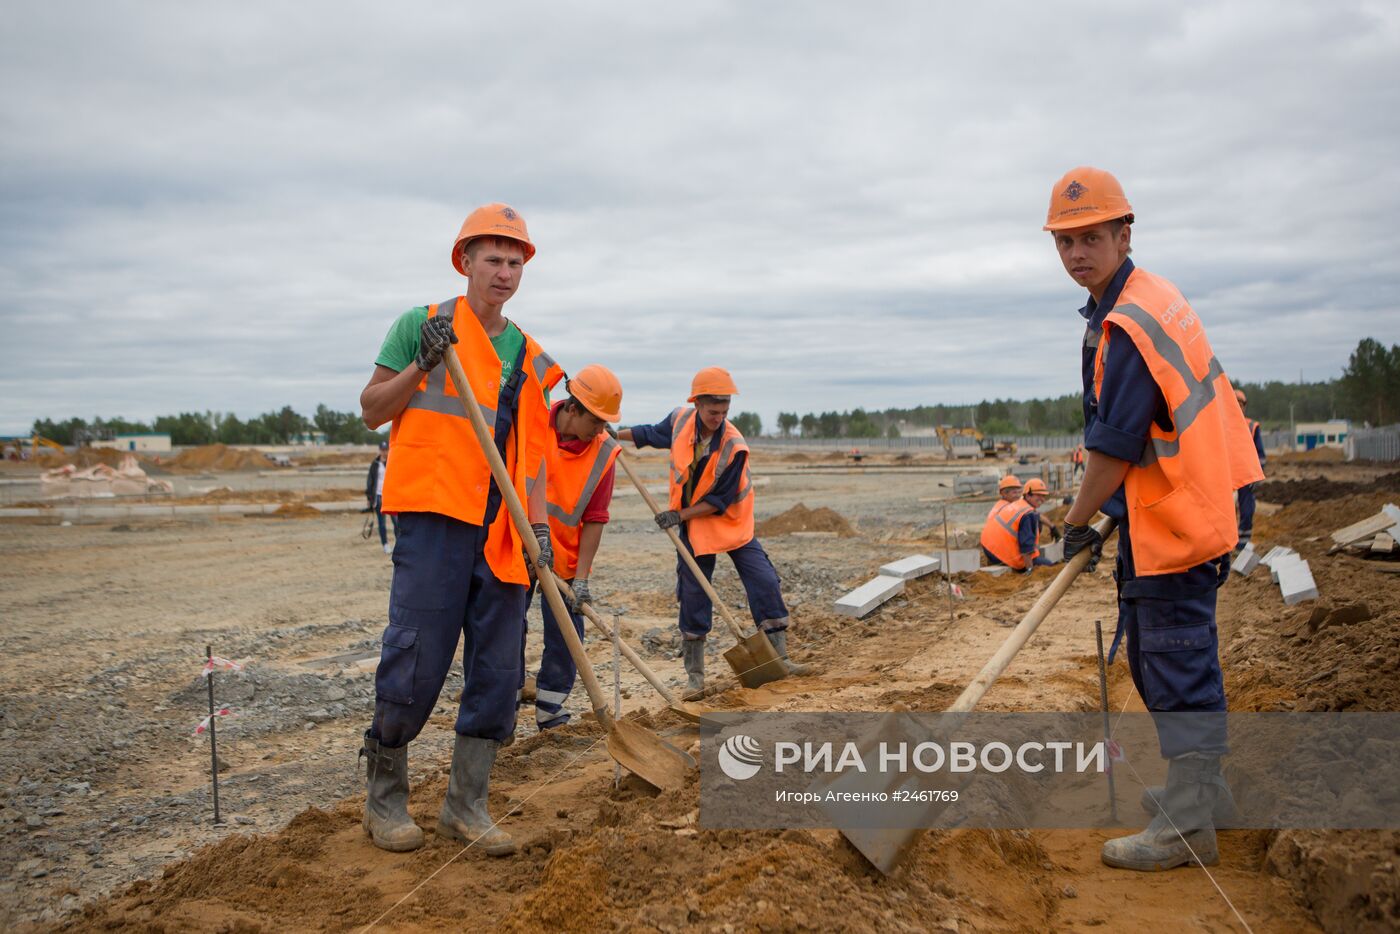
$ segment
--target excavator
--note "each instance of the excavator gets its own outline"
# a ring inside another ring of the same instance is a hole
[[[54,450],[61,454],[66,453],[65,448],[59,443],[35,433],[27,441],[30,447],[29,457],[33,458],[38,454],[41,447]],[[27,439],[18,438],[6,444],[13,444],[15,451],[22,451]]]
[[[951,459],[955,456],[952,437],[970,437],[976,441],[984,457],[994,458],[1001,457],[1014,457],[1017,453],[1017,446],[1015,442],[1007,441],[999,442],[987,437],[978,428],[943,426],[936,427],[936,433],[943,445],[947,457]]]

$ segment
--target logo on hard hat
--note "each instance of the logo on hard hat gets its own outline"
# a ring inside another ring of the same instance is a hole
[[[762,748],[758,741],[747,735],[737,734],[724,741],[718,752],[718,761],[723,773],[731,779],[738,781],[746,780],[753,777],[760,770],[762,762]]]
[[[511,207],[507,206],[502,208],[501,212],[501,216],[510,221],[517,219],[518,215]]]
[[[1077,201],[1087,192],[1087,188],[1081,184],[1077,180],[1072,182],[1062,193],[1064,197],[1071,201]]]

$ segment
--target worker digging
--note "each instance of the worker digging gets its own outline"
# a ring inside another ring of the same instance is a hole
[[[455,354],[468,374],[517,492],[526,502],[540,553],[553,556],[544,480],[550,425],[548,390],[562,378],[562,371],[530,336],[502,314],[535,250],[521,216],[508,205],[490,203],[467,217],[451,249],[451,263],[468,281],[467,294],[405,312],[390,327],[361,400],[364,422],[373,429],[392,420],[382,511],[399,516],[387,623],[376,679],[376,708],[362,747],[368,783],[363,825],[376,846],[396,852],[421,847],[424,834],[409,815],[408,748],[432,713],[460,640],[466,679],[459,704],[449,785],[436,828],[438,835],[478,844],[493,857],[515,853],[515,844],[485,809],[490,775],[500,744],[514,735],[527,590],[532,578],[518,533],[502,507],[502,496],[459,400],[450,396],[444,355]]]
[[[1147,789],[1143,801],[1156,813],[1144,831],[1104,843],[1101,860],[1112,867],[1148,871],[1218,861],[1214,814],[1228,808],[1230,793],[1221,772],[1221,757],[1229,750],[1223,715],[1226,707],[1215,616],[1216,592],[1229,575],[1229,555],[1238,540],[1234,492],[1263,478],[1258,456],[1235,394],[1210,346],[1199,316],[1171,282],[1136,267],[1130,256],[1135,214],[1117,179],[1105,170],[1082,166],[1067,173],[1054,185],[1045,224],[1066,272],[1090,297],[1079,313],[1086,320],[1081,363],[1087,465],[1078,494],[1064,520],[1065,560],[1088,549],[1092,568],[1103,548],[1103,536],[1089,524],[1099,510],[1120,524],[1117,566],[1120,611],[1109,662],[1125,638],[1133,681],[1147,709],[1154,714],[1190,712],[1204,716],[1157,719],[1160,754],[1169,761],[1166,786]]]
[[[768,638],[789,674],[805,674],[808,667],[790,660],[787,647],[788,611],[782,596],[780,579],[762,544],[755,538],[753,485],[748,464],[749,448],[743,436],[727,417],[732,397],[739,391],[730,374],[722,367],[707,367],[694,375],[688,400],[694,406],[677,408],[658,424],[633,426],[617,432],[619,439],[641,447],[665,448],[670,450],[669,508],[655,516],[660,529],[679,529],[680,539],[708,580],[713,576],[717,554],[726,554],[733,563],[747,594],[750,611],[759,632]],[[678,623],[682,636],[682,652],[688,680],[685,700],[698,700],[705,691],[705,645],[712,626],[713,602],[705,587],[694,577],[683,557],[677,564]]]

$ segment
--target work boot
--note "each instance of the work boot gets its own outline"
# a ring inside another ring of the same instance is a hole
[[[1107,866],[1144,871],[1159,871],[1193,863],[1215,865],[1219,859],[1212,814],[1220,794],[1228,795],[1220,770],[1220,757],[1189,754],[1170,760],[1167,782],[1158,799],[1163,810],[1156,814],[1146,829],[1136,834],[1106,841],[1102,848],[1101,859]]]
[[[1217,829],[1229,828],[1236,825],[1240,817],[1231,792],[1222,778],[1211,812],[1211,823]],[[1166,790],[1164,786],[1147,786],[1140,795],[1140,805],[1149,816],[1156,816],[1159,812],[1158,802],[1162,801]]]
[[[765,634],[777,653],[781,658],[788,674],[800,676],[809,674],[812,670],[809,665],[792,662],[788,656],[787,647],[787,630],[778,630],[766,631]]]
[[[479,845],[489,856],[509,856],[517,852],[516,845],[510,836],[493,824],[487,808],[489,777],[500,744],[493,740],[458,735],[455,740],[447,794],[440,812],[436,834],[465,843]]]
[[[703,637],[698,639],[682,638],[682,653],[684,668],[688,677],[686,692],[682,699],[688,701],[702,700],[704,692],[704,660],[706,641]]]
[[[367,759],[367,795],[362,826],[377,847],[394,852],[407,852],[421,847],[424,841],[423,832],[408,814],[407,805],[409,790],[407,764],[407,746],[396,748],[384,747],[366,731],[359,756]]]

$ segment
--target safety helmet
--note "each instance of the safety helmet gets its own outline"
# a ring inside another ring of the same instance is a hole
[[[489,236],[505,238],[520,242],[524,249],[524,261],[528,262],[537,252],[529,237],[525,221],[509,204],[493,203],[478,208],[470,213],[464,222],[454,244],[452,252],[452,263],[459,273],[467,275],[462,263],[463,255],[462,246],[467,242],[478,237]]]
[[[1020,489],[1022,485],[1018,478],[1013,475],[1007,475],[1001,479],[998,487],[999,491],[1015,488]]]
[[[691,391],[688,401],[693,402],[700,396],[730,396],[740,393],[728,371],[720,367],[708,367],[698,372],[692,380]]]
[[[620,405],[622,398],[622,388],[618,379],[612,371],[601,365],[593,364],[584,367],[566,382],[566,390],[593,415],[607,422],[617,422],[620,418]]]
[[[1128,224],[1133,222],[1133,211],[1118,180],[1107,171],[1082,165],[1065,174],[1056,184],[1052,192],[1044,230],[1052,231],[1089,226],[1111,220],[1124,219]]]
[[[1041,479],[1037,478],[1032,478],[1026,482],[1023,494],[1024,496],[1039,495],[1044,495],[1048,496],[1049,492],[1047,487]]]

